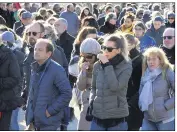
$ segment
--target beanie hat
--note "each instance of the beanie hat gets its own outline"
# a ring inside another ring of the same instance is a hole
[[[111,12],[107,14],[105,18],[105,21],[108,22],[112,19],[114,18],[117,19],[115,14]]]
[[[156,16],[154,19],[154,21],[159,21],[163,23],[164,20],[163,19],[161,16]]]
[[[1,36],[2,41],[6,41],[11,43],[15,43],[14,33],[13,35],[13,33],[9,31],[6,31],[2,33]]]
[[[87,54],[88,53],[98,55],[96,54],[100,53],[101,49],[101,47],[99,43],[94,39],[90,38],[85,39],[81,44],[80,49],[81,54],[82,53],[86,53]]]
[[[173,12],[169,12],[168,14],[168,18],[175,18],[175,13]]]

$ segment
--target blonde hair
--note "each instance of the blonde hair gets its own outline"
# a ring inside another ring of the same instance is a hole
[[[142,67],[142,75],[144,75],[145,71],[147,68],[148,67],[147,62],[147,58],[150,56],[156,56],[158,57],[160,61],[160,66],[161,66],[163,73],[162,71],[163,75],[169,67],[172,71],[174,69],[173,65],[170,63],[165,54],[165,53],[162,49],[155,47],[151,47],[149,48],[145,51],[143,55],[144,55],[144,57]]]

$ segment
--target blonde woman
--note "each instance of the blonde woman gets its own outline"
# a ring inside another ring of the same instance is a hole
[[[155,131],[160,130],[158,131],[167,130],[174,130],[174,100],[175,102],[174,97],[169,93],[174,93],[174,74],[172,65],[169,62],[162,49],[160,49],[156,47],[152,47],[152,48],[147,49],[144,54],[144,57],[142,71],[142,76],[140,86],[139,95],[140,93],[139,101],[139,105],[140,109],[144,112],[144,117],[142,126],[142,130],[151,130]]]

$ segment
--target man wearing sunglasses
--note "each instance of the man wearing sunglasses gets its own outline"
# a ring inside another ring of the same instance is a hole
[[[166,54],[166,55],[169,60],[171,64],[175,64],[175,29],[173,28],[168,28],[164,31],[163,36],[163,44],[162,48]]]

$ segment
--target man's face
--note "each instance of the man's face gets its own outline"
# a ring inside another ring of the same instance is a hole
[[[162,23],[163,22],[158,21],[154,21],[153,24],[155,29],[157,30],[161,27]]]
[[[55,5],[54,11],[56,12],[60,12],[60,7],[57,3],[57,5]]]
[[[51,56],[51,52],[47,52],[46,50],[47,44],[41,41],[37,43],[36,44],[34,48],[34,59],[37,61],[42,61],[46,60]]]
[[[28,28],[27,33],[27,40],[28,44],[30,44],[33,48],[36,43],[37,39],[42,38],[43,37],[41,32],[40,25],[38,25],[37,23],[32,25]]]
[[[56,21],[54,24],[54,29],[57,34],[62,34],[65,30],[66,32],[66,26],[60,21]]]
[[[112,8],[111,8],[109,8],[106,13],[107,14],[114,11],[113,10]]]
[[[23,19],[21,20],[24,25],[26,26],[32,23],[32,18],[26,18],[28,19]]]
[[[13,7],[12,4],[9,4],[7,7],[7,8],[9,11],[13,11]]]
[[[170,29],[166,30],[165,29],[163,36],[163,43],[166,48],[170,49],[174,47],[175,43],[175,31]]]
[[[70,5],[69,10],[70,12],[74,12],[74,6],[72,5]]]

